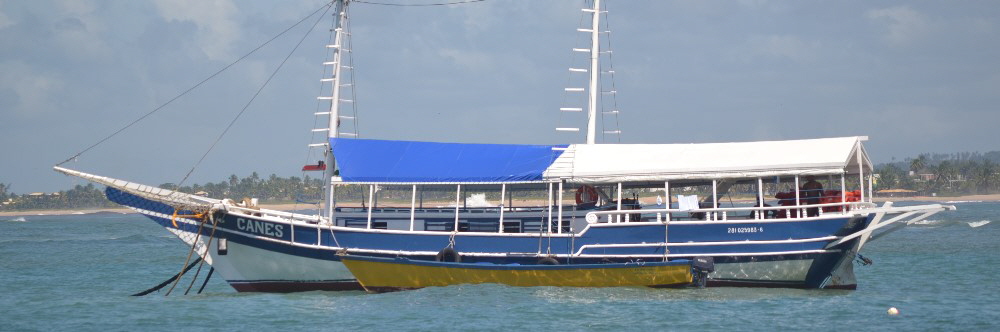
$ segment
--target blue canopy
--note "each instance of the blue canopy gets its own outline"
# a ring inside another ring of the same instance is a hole
[[[391,182],[395,183],[430,182],[512,182],[541,181],[545,171],[564,151],[552,148],[563,148],[567,146],[538,145],[480,144],[425,142],[340,138],[329,138],[343,182]]]

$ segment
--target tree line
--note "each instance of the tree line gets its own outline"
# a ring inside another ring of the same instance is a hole
[[[27,210],[54,209],[79,208],[90,208],[113,207],[117,205],[107,200],[103,193],[103,190],[99,189],[92,182],[85,185],[76,185],[74,188],[53,193],[32,193],[19,195],[10,191],[11,184],[0,184],[0,211]]]
[[[233,174],[225,181],[179,186],[172,183],[163,183],[158,187],[214,198],[232,198],[238,201],[245,197],[259,198],[262,202],[277,203],[304,202],[313,204],[322,200],[323,181],[319,178],[303,177],[282,177],[272,174],[267,178],[262,178],[254,171],[251,175],[242,178]],[[11,184],[0,183],[0,211],[97,208],[118,207],[118,205],[106,199],[103,188],[98,188],[92,183],[77,185],[74,188],[53,193],[38,193],[18,194],[11,191]]]
[[[926,195],[933,193],[943,196],[970,194],[993,194],[1000,193],[1000,151],[994,151],[983,154],[968,152],[949,154],[922,154],[915,158],[909,158],[901,162],[888,163],[878,165],[875,171],[879,178],[875,186],[875,190],[894,189],[903,189],[916,191],[921,194]]]
[[[915,158],[908,158],[903,161],[877,165],[875,172],[879,178],[875,182],[875,190],[892,189],[914,190],[923,195],[934,193],[940,196],[971,194],[1000,194],[1000,151],[992,151],[984,154],[969,152],[950,154],[922,154]],[[253,197],[268,203],[317,203],[323,200],[324,183],[321,178],[303,177],[280,177],[274,174],[262,179],[256,171],[249,176],[239,177],[234,174],[224,181],[178,186],[172,183],[164,183],[158,187],[214,198],[232,198],[238,201],[245,197]],[[53,209],[105,208],[118,206],[105,198],[103,190],[90,183],[54,193],[41,193],[17,194],[11,191],[11,184],[0,182],[0,211]],[[337,190],[338,199],[352,200],[365,197],[367,193],[363,186],[340,186]],[[426,192],[427,197],[447,199],[455,193],[437,192]],[[400,191],[398,199],[409,199],[408,192]],[[396,196],[389,191],[385,195]]]
[[[163,183],[158,187],[213,198],[229,198],[240,200],[245,197],[257,198],[261,201],[276,203],[303,202],[313,202],[322,200],[324,183],[321,178],[313,178],[307,175],[301,178],[296,176],[288,177],[282,177],[272,174],[266,178],[261,178],[256,171],[250,175],[242,178],[234,174],[229,176],[228,180],[212,183],[187,185],[179,187],[172,183]]]

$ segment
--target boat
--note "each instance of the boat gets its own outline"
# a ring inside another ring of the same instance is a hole
[[[633,287],[676,288],[694,285],[697,279],[696,275],[710,271],[712,267],[710,259],[701,259],[702,264],[695,265],[689,260],[656,261],[652,262],[640,261],[621,263],[579,264],[534,264],[530,265],[508,264],[447,262],[409,259],[402,257],[390,258],[367,256],[346,255],[339,257],[367,292],[383,292],[469,284],[499,284],[521,287],[553,286],[558,287]]]
[[[566,88],[568,92],[588,91],[587,109],[568,107],[564,110],[587,114],[586,142],[557,145],[474,144],[366,139],[341,134],[341,106],[346,49],[349,0],[337,0],[335,36],[327,48],[332,49],[331,96],[320,96],[331,104],[324,127],[313,130],[327,133],[325,141],[310,145],[324,152],[325,161],[304,168],[324,172],[325,206],[314,215],[262,209],[254,201],[211,198],[55,166],[56,171],[105,185],[107,198],[145,215],[180,238],[237,291],[278,292],[363,289],[342,260],[345,256],[401,257],[414,262],[423,261],[534,265],[544,260],[561,264],[618,264],[640,260],[665,262],[713,257],[716,269],[707,276],[707,286],[728,286],[855,289],[854,261],[867,261],[859,252],[867,243],[955,206],[936,204],[894,206],[890,201],[880,206],[872,202],[873,167],[861,136],[772,141],[684,144],[596,144],[595,119],[599,116],[600,78],[600,16],[606,14],[597,0],[583,12],[592,26],[578,30],[591,35],[591,47],[577,50],[590,53],[590,68],[570,70],[589,74],[589,88]],[[724,204],[725,197],[743,196],[743,203]],[[470,204],[470,194],[481,195],[479,204]]]

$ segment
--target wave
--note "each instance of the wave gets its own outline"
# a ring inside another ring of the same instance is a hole
[[[938,220],[924,220],[920,221],[914,222],[909,222],[906,224],[913,226],[938,227],[942,226],[961,225],[967,225],[970,227],[975,228],[987,225],[992,222],[989,220],[984,220],[968,222],[964,221]]]
[[[919,221],[908,221],[907,224],[910,225],[931,226],[939,226],[946,222],[947,221],[939,220],[921,220]]]
[[[27,222],[27,219],[24,217],[13,217],[15,218],[2,220],[2,221],[9,222]]]
[[[36,237],[24,237],[0,240],[0,243],[89,243],[102,242],[123,243],[127,244],[136,243],[146,244],[155,243],[173,243],[175,236],[168,234],[157,235],[143,234],[128,234],[116,236],[112,236],[97,234],[91,235],[67,235],[67,237],[48,237],[44,238]]]
[[[945,201],[941,203],[945,204],[949,204],[968,203],[982,203],[985,201],[979,200],[959,200],[957,201]]]
[[[967,223],[970,227],[975,228],[983,226],[990,223],[992,221],[988,220],[980,220],[982,221],[971,222],[967,222]]]

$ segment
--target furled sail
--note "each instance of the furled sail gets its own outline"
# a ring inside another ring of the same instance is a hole
[[[219,200],[175,191],[107,177],[91,174],[57,166],[53,170],[64,174],[78,177],[92,182],[101,184],[144,198],[173,206],[174,208],[192,211],[202,211],[210,209],[214,205],[222,202]]]

